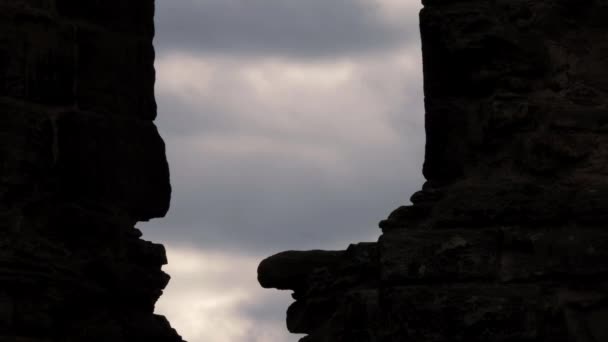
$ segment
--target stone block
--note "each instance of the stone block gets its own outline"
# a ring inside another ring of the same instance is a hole
[[[10,97],[36,103],[54,105],[71,105],[74,101],[75,64],[76,64],[74,45],[75,37],[72,26],[59,24],[47,17],[31,15],[13,11],[0,11],[0,97]]]
[[[48,177],[51,172],[54,160],[53,150],[54,138],[52,123],[50,119],[44,112],[40,113],[36,108],[26,107],[10,102],[0,100],[0,208],[7,209],[21,205],[30,200],[37,193],[44,192],[46,185],[49,181]]]
[[[165,247],[162,245],[139,239],[133,239],[127,248],[127,252],[129,259],[138,261],[141,265],[152,266],[160,266],[168,264]]]
[[[379,334],[384,335],[382,341],[468,342],[479,341],[506,342],[517,341],[522,342],[555,341],[564,342],[569,341],[564,325],[565,321],[553,313],[555,309],[548,304],[537,285],[500,286],[475,284],[473,285],[397,287],[385,288],[380,295],[380,303],[386,329]],[[542,326],[549,323],[556,324],[562,329],[556,335],[553,331],[549,337]]]
[[[588,181],[580,184],[580,187],[572,201],[572,218],[573,220],[583,224],[598,225],[605,225],[608,221],[608,182],[604,179],[600,180],[596,179],[596,182],[590,182]],[[599,164],[606,164],[607,160],[605,159],[601,159],[596,161]]]
[[[0,9],[7,11],[12,10],[29,11],[33,10],[46,11],[52,11],[54,4],[54,0],[0,0]]]
[[[547,71],[548,57],[542,38],[527,28],[518,29],[515,25],[507,25],[506,12],[495,6],[492,2],[482,1],[452,1],[448,3],[444,2],[439,6],[423,9],[421,13],[421,32],[423,36],[423,46],[425,85],[425,95],[435,98],[455,96],[473,98],[485,97],[500,88],[518,90],[512,86],[513,80],[520,80],[524,83],[537,79]]]
[[[322,327],[330,319],[337,309],[339,299],[331,297],[318,297],[295,301],[288,309],[287,314],[287,328],[292,333],[301,333],[303,334],[310,333]]]
[[[345,259],[346,252],[342,251],[338,252],[330,251],[288,251],[277,254],[266,259],[261,262],[258,268],[258,280],[263,287],[270,288],[301,290],[306,288],[308,279],[317,268],[331,268],[343,263]]]
[[[154,96],[155,71],[153,66],[154,52],[151,39],[142,39],[127,37],[117,34],[109,34],[95,30],[79,29],[77,37],[78,62],[77,67],[77,101],[80,109],[95,112],[100,114],[121,116],[152,120],[156,117],[156,104]]]
[[[551,108],[549,114],[551,127],[560,130],[592,131],[604,132],[608,132],[608,109],[597,108],[579,107],[563,105],[559,108],[555,107]]]
[[[434,281],[467,281],[487,279],[493,279],[497,273],[497,265],[499,254],[500,235],[498,231],[492,230],[483,231],[471,230],[400,230],[383,234],[379,241],[379,247],[381,274],[382,281],[386,284],[407,284]]]
[[[67,202],[61,193],[55,193],[43,199],[47,201],[38,200],[28,204],[23,210],[22,231],[26,230],[36,236],[43,238],[50,244],[56,246],[59,250],[63,249],[74,255],[79,255],[84,249],[88,253],[102,253],[110,251],[119,255],[123,254],[124,244],[122,240],[132,225],[132,221],[122,219],[117,215],[107,215],[113,209],[108,206],[104,207],[90,203],[83,203]],[[48,259],[54,259],[50,253],[43,256]],[[46,253],[44,249],[40,248],[40,253]]]
[[[86,24],[91,24],[98,25],[112,31],[135,34],[145,36],[150,38],[154,33],[154,25],[153,21],[154,13],[154,0],[132,0],[128,1],[116,0],[90,0],[86,1],[74,0],[55,0],[58,13],[62,16]]]
[[[135,219],[144,220],[164,216],[168,209],[171,190],[169,182],[169,172],[165,154],[165,148],[156,128],[151,122],[107,117],[74,112],[67,113],[58,119],[58,172],[61,182],[61,192],[69,201],[83,203],[95,203],[120,209]]]
[[[537,279],[566,278],[586,277],[590,279],[608,272],[608,233],[600,229],[566,227],[537,230],[528,230],[506,229],[504,233],[504,238],[501,249],[500,262],[500,278],[504,281],[529,281]]]
[[[439,202],[434,210],[436,225],[443,227],[467,227],[476,226],[520,224],[524,225],[562,222],[569,214],[570,202],[576,190],[574,187],[539,184],[529,181],[514,181],[507,179],[474,183],[461,183],[453,185],[450,192]]]
[[[369,341],[379,324],[381,318],[378,303],[378,290],[364,288],[324,297],[316,297],[298,301],[291,305],[287,313],[287,323],[289,331],[296,333],[306,333],[312,335],[304,341],[340,341]]]
[[[0,292],[0,332],[6,332],[10,330],[13,324],[14,313],[15,309],[13,299],[11,295],[4,292]]]

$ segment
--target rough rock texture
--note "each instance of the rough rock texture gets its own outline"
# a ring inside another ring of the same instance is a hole
[[[43,342],[97,341],[102,342],[141,341],[174,342],[182,341],[164,317],[153,314],[154,305],[170,278],[160,267],[167,262],[163,246],[142,240],[140,231],[133,226],[139,221],[164,216],[168,208],[171,189],[163,142],[152,121],[157,116],[154,95],[153,0],[0,0],[0,341]]]
[[[427,143],[423,172],[428,182],[411,198],[412,204],[397,209],[379,225],[384,232],[377,243],[356,244],[341,252],[285,252],[264,260],[259,267],[259,279],[262,286],[294,290],[295,303],[287,311],[287,325],[291,332],[308,334],[301,342],[353,342],[544,341],[608,342],[608,101],[608,1],[602,0],[426,0],[420,15],[424,66]]]

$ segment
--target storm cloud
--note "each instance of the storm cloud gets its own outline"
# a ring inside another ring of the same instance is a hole
[[[242,0],[188,0],[170,1],[157,1],[157,48],[161,54],[176,50],[198,53],[239,56],[285,56],[291,58],[332,58],[339,55],[356,55],[379,51],[386,51],[415,40],[418,34],[415,17],[394,17],[394,10],[413,9],[418,5],[413,1],[379,0]]]
[[[189,342],[276,342],[297,341],[299,336],[288,336],[285,327],[285,311],[291,300],[289,294],[261,289],[256,280],[256,265],[265,257],[286,249],[343,249],[350,243],[375,240],[380,233],[377,223],[397,207],[408,202],[409,196],[423,184],[421,172],[424,148],[424,121],[421,56],[418,29],[418,0],[157,0],[156,24],[158,126],[167,146],[173,190],[171,210],[166,218],[140,224],[146,238],[167,245],[171,282],[157,307]]]
[[[409,196],[420,184],[424,133],[417,51],[413,50],[394,56],[348,62],[307,65],[278,62],[243,62],[194,59],[178,55],[159,60],[157,64],[159,79],[172,79],[158,86],[160,112],[171,115],[160,115],[158,124],[167,142],[174,192],[172,209],[168,217],[174,229],[168,241],[195,243],[202,248],[266,250],[336,246],[346,238],[370,240],[378,235],[377,222],[384,218],[390,210],[407,201]],[[162,234],[166,220],[151,224],[150,229]]]

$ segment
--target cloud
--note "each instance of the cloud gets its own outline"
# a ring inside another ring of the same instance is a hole
[[[164,270],[172,275],[172,280],[156,307],[156,312],[168,316],[172,324],[187,341],[194,342],[233,342],[237,341],[248,342],[278,342],[297,341],[297,336],[288,334],[285,328],[285,314],[287,306],[293,301],[287,292],[279,293],[262,289],[257,284],[255,270],[259,257],[201,251],[196,249],[175,248],[168,245],[167,251],[170,262]]]
[[[167,219],[147,225],[146,230],[164,241],[224,249],[279,250],[293,248],[343,248],[348,241],[371,240],[378,236],[377,222],[402,203],[422,184],[421,170],[424,142],[419,47],[372,57],[347,58],[321,62],[303,62],[272,58],[250,60],[194,56],[180,53],[165,56],[157,61],[158,78],[157,95],[161,114],[157,122],[167,145],[174,189],[172,208]],[[173,227],[170,231],[163,228],[168,225]]]
[[[417,13],[421,6],[419,0],[160,0],[156,2],[157,98],[159,109],[157,124],[166,143],[173,187],[172,207],[167,218],[142,224],[145,238],[168,245],[170,285],[156,307],[189,342],[296,342],[299,337],[286,334],[285,311],[292,300],[288,293],[259,289],[255,274],[258,262],[273,253],[291,249],[342,249],[352,242],[375,240],[379,234],[376,224],[393,209],[406,202],[423,182],[421,171],[424,149],[424,122],[421,57]]]
[[[396,130],[391,126],[387,116],[398,110],[393,102],[385,101],[391,95],[386,82],[404,91],[407,74],[403,73],[398,79],[385,79],[374,70],[366,70],[364,65],[351,61],[342,61],[323,64],[303,64],[271,60],[246,63],[229,60],[216,60],[177,55],[160,60],[157,64],[159,80],[165,80],[156,88],[161,102],[165,97],[180,100],[201,118],[205,118],[207,126],[200,122],[187,122],[190,127],[196,126],[208,132],[199,131],[194,133],[205,133],[212,131],[217,134],[225,134],[229,130],[232,135],[242,135],[257,132],[266,136],[272,135],[287,140],[324,141],[339,141],[345,144],[387,144],[398,139]],[[185,126],[170,117],[166,118],[172,121],[171,127]],[[160,120],[161,127],[168,120]]]
[[[407,14],[421,7],[418,1],[407,0],[213,0],[166,0],[157,2],[157,33],[156,44],[160,54],[176,50],[210,54],[249,56],[253,55],[274,56],[285,56],[296,59],[333,57],[337,55],[359,54],[391,49],[404,43],[415,41],[418,34],[416,17]]]

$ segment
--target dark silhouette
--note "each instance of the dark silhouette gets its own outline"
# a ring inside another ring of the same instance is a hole
[[[171,189],[163,142],[152,121],[157,116],[154,95],[153,0],[0,0],[0,310],[0,341],[46,342],[93,341],[106,342],[137,341],[178,342],[182,341],[163,316],[153,315],[154,305],[170,278],[160,267],[167,262],[163,246],[142,240],[140,231],[133,226],[139,221],[164,216],[168,209]]]
[[[261,286],[294,290],[295,303],[287,311],[287,326],[291,332],[308,334],[301,342],[356,342],[553,341],[608,341],[608,231],[608,72],[608,2],[599,0],[580,1],[566,0],[466,0],[458,1],[426,0],[420,16],[423,48],[427,143],[423,172],[428,182],[411,198],[412,204],[399,208],[380,224],[383,233],[378,242],[352,245],[344,252],[282,252],[261,262],[258,272]]]

